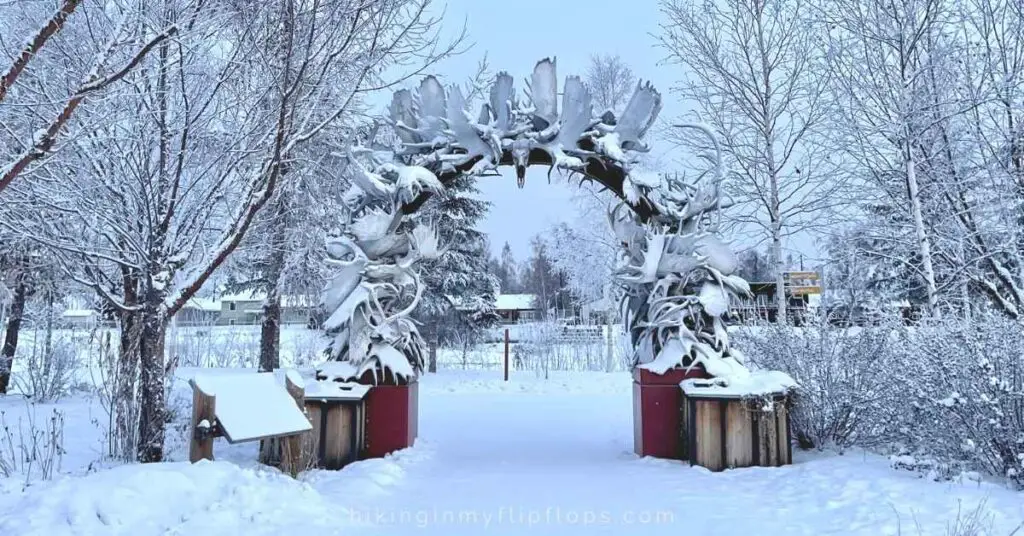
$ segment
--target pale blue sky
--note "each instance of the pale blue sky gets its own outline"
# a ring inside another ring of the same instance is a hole
[[[655,66],[665,53],[655,48],[655,38],[649,35],[657,31],[658,17],[657,0],[636,0],[627,4],[597,0],[517,0],[513,3],[490,0],[438,0],[436,7],[445,9],[444,25],[450,34],[458,33],[465,21],[471,50],[438,64],[435,73],[447,83],[462,83],[475,73],[479,61],[485,54],[492,71],[506,70],[514,76],[519,90],[537,61],[548,56],[556,56],[560,85],[566,75],[585,73],[591,54],[618,54],[629,64],[638,77],[652,81],[664,94],[679,75],[678,68]],[[504,177],[483,177],[478,183],[484,198],[493,202],[491,212],[480,228],[490,236],[494,248],[498,250],[507,240],[518,260],[528,257],[531,236],[543,232],[553,223],[574,217],[570,199],[573,187],[553,173],[552,184],[548,184],[547,168],[531,168],[527,175],[525,189],[518,189],[512,170],[503,170]],[[681,109],[677,102],[667,97],[663,116],[680,114]]]
[[[508,70],[515,77],[517,89],[522,89],[526,78],[539,59],[556,56],[560,85],[567,74],[584,74],[592,54],[618,54],[641,80],[650,80],[663,95],[662,120],[671,120],[685,113],[687,108],[671,91],[671,87],[685,78],[685,72],[677,65],[660,64],[667,54],[657,46],[659,12],[657,0],[634,0],[627,2],[613,2],[605,0],[517,0],[513,3],[490,0],[438,0],[436,9],[445,8],[444,26],[450,35],[457,34],[465,22],[471,47],[466,53],[440,63],[433,72],[447,83],[462,83],[475,73],[480,59],[486,55],[492,71]],[[552,174],[552,184],[548,184],[547,169],[537,167],[528,172],[524,189],[517,188],[512,170],[503,170],[504,177],[484,177],[478,181],[483,197],[493,202],[492,210],[480,228],[489,235],[496,254],[506,241],[510,244],[517,259],[523,260],[529,255],[531,237],[548,229],[551,224],[574,217],[570,198],[574,187]],[[661,141],[652,131],[655,157],[671,159],[676,152],[671,144]]]

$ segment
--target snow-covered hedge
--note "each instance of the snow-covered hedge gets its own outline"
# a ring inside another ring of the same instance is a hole
[[[851,445],[865,446],[885,444],[884,430],[881,424],[893,402],[891,384],[885,372],[895,362],[890,343],[892,339],[890,330],[842,329],[828,326],[798,328],[771,326],[739,329],[733,343],[753,362],[764,368],[780,370],[792,376],[800,386],[795,407],[791,415],[793,437],[802,449],[833,447],[841,450]]]
[[[893,455],[894,466],[921,471],[937,478],[949,478],[969,471],[1003,477],[1024,489],[1024,326],[997,316],[982,316],[969,320],[950,318],[915,327],[889,326],[844,329],[823,325],[796,328],[766,327],[739,329],[733,343],[758,365],[788,372],[801,386],[792,419],[794,439],[804,448],[860,446]]]
[[[969,322],[959,319],[952,319],[904,331],[905,344],[900,366],[892,371],[892,382],[901,396],[904,410],[895,414],[901,418],[892,432],[895,446],[899,447],[905,464],[907,454],[942,477],[970,470],[1005,477],[1024,489],[1024,325],[995,315],[976,318]]]

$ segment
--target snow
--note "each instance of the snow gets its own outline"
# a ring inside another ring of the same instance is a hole
[[[347,382],[355,379],[362,375],[364,370],[359,368],[350,362],[334,361],[329,361],[317,367],[316,372],[316,376],[318,380],[324,380],[330,382]]]
[[[538,308],[536,305],[536,296],[533,294],[500,294],[496,296],[495,309],[508,311],[517,310],[521,311],[528,310],[534,310]]]
[[[724,398],[739,398],[751,396],[760,396],[778,393],[785,393],[798,388],[797,383],[786,373],[779,371],[753,370],[746,374],[735,374],[731,376],[708,379],[691,379],[683,380],[680,385],[686,396]]]
[[[281,534],[280,530],[287,527],[287,533],[334,534],[351,524],[329,499],[306,484],[275,471],[263,469],[242,468],[227,462],[174,463],[124,466],[76,478],[69,478],[33,487],[20,494],[0,495],[0,534],[24,536],[79,535],[123,536],[208,534],[227,535]]]
[[[86,318],[94,316],[96,312],[90,309],[68,309],[63,312],[62,316],[66,318]]]
[[[729,296],[721,285],[715,282],[707,281],[702,284],[698,297],[699,301],[707,313],[713,316],[722,316],[728,311],[729,305]]]
[[[278,368],[273,371],[276,383],[285,388],[288,380],[289,381],[298,388],[307,389],[307,381],[302,372],[294,368]]]
[[[349,382],[319,381],[309,383],[305,393],[306,399],[335,400],[362,400],[370,390],[370,386]]]
[[[257,444],[216,446],[218,459],[234,461],[132,465],[86,472],[89,458],[81,450],[70,473],[52,482],[36,482],[25,490],[16,479],[0,479],[0,534],[24,536],[74,535],[133,536],[212,534],[222,536],[301,534],[359,536],[521,534],[536,536],[685,534],[850,535],[944,534],[960,510],[965,516],[981,504],[992,517],[991,535],[1008,535],[1024,521],[1024,495],[992,482],[978,481],[936,483],[909,471],[895,471],[887,458],[861,452],[839,454],[794,452],[796,464],[779,468],[747,468],[714,473],[683,462],[636,457],[632,452],[632,384],[628,373],[551,373],[551,380],[538,379],[533,372],[514,372],[508,383],[496,372],[448,373],[426,375],[421,379],[419,438],[415,446],[383,459],[359,461],[339,471],[309,470],[296,479],[256,464]],[[87,424],[74,432],[81,443],[89,443],[88,411],[74,409],[75,419]],[[70,409],[89,403],[76,399]],[[11,412],[18,406],[0,401]]]
[[[219,312],[221,309],[221,301],[207,298],[194,297],[188,301],[185,307],[188,308],[194,308],[202,311]]]
[[[294,400],[278,382],[273,373],[241,373],[237,374],[197,374],[192,381],[202,392],[214,396],[216,417],[223,431],[232,443],[241,442],[282,435],[288,435],[311,430],[312,426]]]

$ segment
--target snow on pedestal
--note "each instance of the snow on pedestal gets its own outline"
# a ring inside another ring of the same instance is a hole
[[[798,387],[797,383],[787,374],[782,371],[737,369],[732,376],[716,377],[701,379],[687,379],[681,382],[680,386],[685,394],[692,397],[739,398],[751,398],[775,395],[782,395],[789,394]]]

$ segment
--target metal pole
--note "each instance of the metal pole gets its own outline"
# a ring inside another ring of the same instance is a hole
[[[509,351],[510,341],[509,328],[506,328],[504,334],[504,381],[508,382],[509,376]]]

